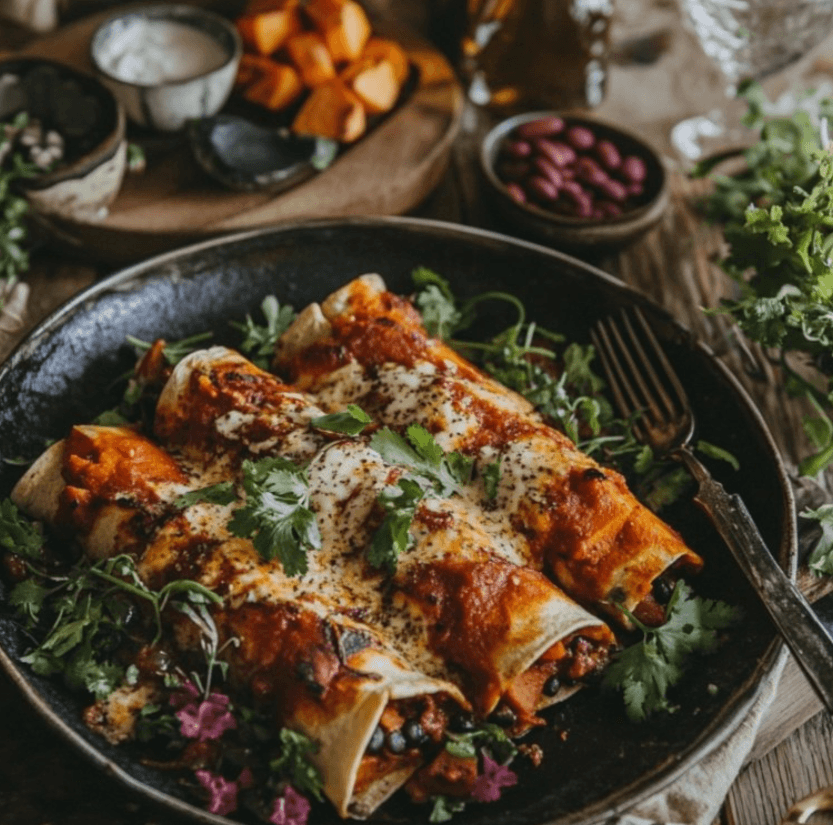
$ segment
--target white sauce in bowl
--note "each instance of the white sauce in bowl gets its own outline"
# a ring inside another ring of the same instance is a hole
[[[134,18],[102,43],[98,58],[101,68],[118,79],[130,83],[153,85],[183,81],[217,69],[225,63],[228,57],[223,47],[205,32],[182,23],[165,20]]]

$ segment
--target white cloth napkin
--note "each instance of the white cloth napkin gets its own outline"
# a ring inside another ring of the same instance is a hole
[[[37,32],[45,32],[54,29],[58,23],[58,0],[0,0],[0,18],[5,18],[16,22]]]
[[[612,820],[608,825],[711,825],[717,818],[729,789],[736,778],[753,746],[761,721],[772,702],[788,655],[783,644],[771,672],[764,678],[758,697],[736,731],[695,765],[661,792],[641,802],[624,814]]]

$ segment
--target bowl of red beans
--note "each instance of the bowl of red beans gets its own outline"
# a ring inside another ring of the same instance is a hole
[[[624,129],[588,116],[546,112],[531,112],[514,116],[499,123],[488,133],[482,144],[480,162],[494,208],[520,234],[566,249],[605,249],[621,247],[639,238],[659,221],[667,207],[669,198],[667,174],[659,154],[645,141]]]

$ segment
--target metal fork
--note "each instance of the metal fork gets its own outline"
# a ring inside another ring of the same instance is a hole
[[[634,435],[657,453],[667,455],[681,462],[699,485],[695,499],[706,513],[732,552],[741,570],[754,588],[782,636],[828,710],[833,712],[833,640],[793,581],[787,576],[767,547],[745,505],[738,495],[729,493],[715,480],[689,447],[695,424],[693,413],[682,385],[642,312],[636,307],[630,313],[623,311],[619,320],[609,317],[598,322],[591,335],[609,382],[613,397],[621,413],[627,417],[638,414],[634,424]]]

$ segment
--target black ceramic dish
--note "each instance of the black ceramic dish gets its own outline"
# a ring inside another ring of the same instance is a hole
[[[3,458],[38,455],[47,439],[63,437],[71,422],[86,421],[117,400],[112,381],[132,365],[133,357],[124,336],[178,338],[210,329],[226,344],[239,340],[227,321],[258,313],[261,298],[270,293],[299,309],[360,274],[377,270],[394,290],[408,293],[412,268],[423,264],[445,275],[462,298],[489,289],[509,289],[524,301],[534,319],[584,343],[593,320],[627,303],[642,305],[686,381],[700,426],[699,436],[731,451],[741,463],[739,472],[724,465],[712,469],[731,491],[741,493],[767,542],[790,571],[795,565],[796,547],[793,503],[786,474],[762,420],[731,374],[662,311],[611,277],[569,257],[499,235],[432,222],[388,218],[302,224],[214,241],[160,257],[115,275],[78,296],[38,327],[0,370],[0,442]],[[664,786],[734,731],[756,697],[760,679],[773,666],[779,647],[768,620],[711,527],[693,505],[684,504],[667,516],[706,559],[706,568],[694,583],[699,593],[743,606],[746,617],[723,648],[690,672],[675,697],[680,709],[674,715],[641,726],[627,722],[620,697],[587,689],[547,714],[549,724],[526,739],[541,744],[546,756],[537,770],[519,759],[520,783],[495,804],[471,806],[454,821],[484,825],[572,825],[598,823]],[[50,681],[35,676],[17,661],[25,642],[2,606],[6,594],[0,583],[0,661],[28,698],[56,728],[99,766],[145,796],[205,823],[226,822],[195,807],[172,778],[141,767],[131,747],[113,748],[86,730],[80,720],[81,701]],[[424,822],[428,812],[394,798],[378,812],[373,821]],[[6,495],[21,470],[3,464],[0,495]],[[332,810],[325,805],[314,808],[312,823],[338,822]],[[508,321],[496,308],[494,317],[484,316],[478,335]]]

